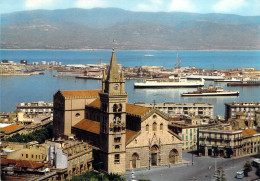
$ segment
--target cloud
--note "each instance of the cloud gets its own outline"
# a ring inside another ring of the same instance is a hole
[[[231,12],[238,9],[243,7],[245,4],[246,6],[246,4],[245,0],[220,0],[215,4],[213,6],[213,10],[216,12]]]
[[[90,8],[101,7],[105,7],[107,4],[105,0],[78,0],[76,3],[76,7],[83,8]]]
[[[26,0],[25,5],[27,8],[39,8],[43,6],[49,5],[53,3],[54,3],[55,0]]]
[[[195,6],[191,1],[192,0],[172,0],[169,6],[169,11],[176,11],[191,12],[197,12],[197,10]]]

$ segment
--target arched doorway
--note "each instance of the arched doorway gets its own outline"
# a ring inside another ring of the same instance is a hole
[[[169,153],[169,163],[172,164],[176,164],[178,161],[178,157],[179,155],[177,150],[176,149],[172,149]]]
[[[132,168],[137,168],[137,160],[139,160],[139,155],[136,153],[135,152],[132,156]]]
[[[158,159],[159,147],[157,145],[153,145],[151,148],[151,165],[154,166],[158,165]]]

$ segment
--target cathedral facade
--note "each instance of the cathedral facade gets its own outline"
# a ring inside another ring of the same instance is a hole
[[[102,90],[70,91],[58,91],[54,96],[54,135],[56,138],[61,137],[69,137],[74,135],[79,139],[87,142],[92,145],[95,151],[94,156],[95,161],[99,162],[101,169],[109,173],[116,173],[123,174],[127,170],[131,169],[146,168],[157,166],[161,166],[182,163],[182,145],[180,136],[168,129],[168,117],[163,113],[157,110],[150,108],[126,103],[128,95],[125,91],[125,84],[123,72],[119,70],[114,50],[111,57],[110,66],[106,76],[104,72],[102,83]]]

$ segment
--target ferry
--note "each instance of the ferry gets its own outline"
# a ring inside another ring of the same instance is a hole
[[[222,87],[217,86],[217,87],[210,86],[207,88],[203,87],[197,89],[199,90],[193,92],[189,92],[181,94],[181,96],[237,96],[239,95],[239,91],[224,91]]]
[[[221,79],[222,80],[226,78],[222,76],[217,76],[211,75],[213,76],[207,75],[187,75],[186,78],[189,79],[202,79],[203,78],[205,80],[220,80]]]
[[[214,80],[214,82],[242,82],[242,79],[232,78],[228,78],[230,79],[222,79]]]
[[[160,88],[181,87],[199,87],[204,86],[204,79],[202,79],[199,81],[187,81],[187,78],[183,77],[170,77],[166,79],[146,79],[145,82],[138,82],[134,84],[134,88]]]

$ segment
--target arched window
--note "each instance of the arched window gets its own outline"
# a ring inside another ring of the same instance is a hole
[[[114,104],[113,107],[113,112],[117,112],[117,108],[118,108],[117,104]]]
[[[152,126],[153,130],[153,131],[157,131],[157,123],[155,121]]]
[[[161,123],[160,126],[160,130],[163,130],[163,123]]]
[[[147,123],[146,127],[146,131],[149,131],[149,125]]]

